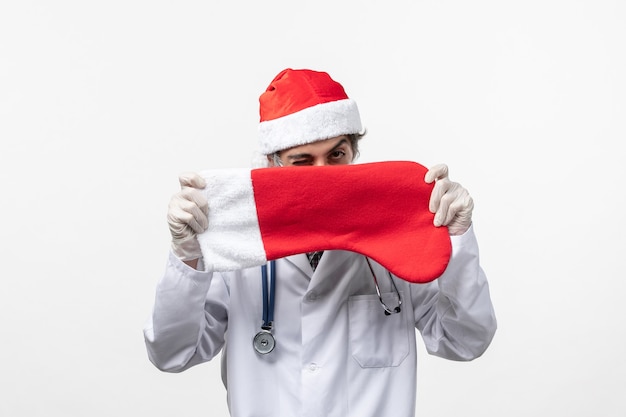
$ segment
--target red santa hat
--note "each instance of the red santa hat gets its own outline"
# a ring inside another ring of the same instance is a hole
[[[259,99],[260,123],[258,129],[259,149],[260,153],[267,155],[296,146],[347,134],[363,133],[360,117],[356,102],[348,97],[342,85],[331,78],[328,73],[304,69],[293,69],[289,68],[280,72],[273,80]]]

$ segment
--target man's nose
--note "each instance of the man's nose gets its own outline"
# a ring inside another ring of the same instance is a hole
[[[326,158],[321,157],[319,158],[315,158],[313,162],[313,166],[324,166],[329,165],[326,159]]]

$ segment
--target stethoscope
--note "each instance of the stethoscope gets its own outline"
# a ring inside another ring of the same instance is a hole
[[[254,349],[261,354],[268,354],[275,348],[275,339],[272,332],[275,296],[276,272],[275,261],[270,261],[270,280],[268,286],[268,278],[267,265],[262,265],[261,269],[263,302],[263,320],[261,329],[255,336],[253,340]],[[269,295],[268,292],[268,287],[269,285]]]
[[[253,338],[253,346],[256,352],[260,354],[267,354],[273,351],[276,345],[276,341],[272,333],[275,299],[276,271],[275,261],[270,261],[270,277],[268,283],[268,269],[267,265],[262,265],[261,270],[263,305],[263,319],[261,329]],[[373,278],[379,302],[383,309],[385,315],[388,316],[401,312],[402,298],[389,270],[387,273],[398,301],[394,308],[390,307],[383,301],[377,278],[369,260],[366,256],[365,258]]]

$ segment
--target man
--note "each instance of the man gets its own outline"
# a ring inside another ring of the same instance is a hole
[[[453,252],[444,274],[427,284],[413,284],[387,273],[383,266],[355,252],[328,250],[320,254],[300,254],[277,260],[274,265],[273,318],[270,332],[259,327],[268,310],[263,269],[256,267],[230,272],[208,272],[203,266],[212,260],[203,260],[197,235],[207,230],[208,199],[200,191],[206,185],[199,174],[180,175],[181,191],[172,197],[167,217],[172,237],[172,249],[164,275],[158,285],[153,313],[144,330],[149,359],[162,371],[179,372],[222,354],[222,378],[227,390],[231,416],[414,416],[416,395],[416,350],[415,329],[419,330],[429,353],[452,360],[467,361],[482,356],[496,331],[496,322],[485,275],[479,264],[478,246],[471,223],[473,201],[463,186],[449,180],[447,167],[439,164],[428,171],[424,179],[428,183],[435,182],[429,205],[436,227],[448,227]],[[348,165],[358,156],[358,142],[363,134],[358,109],[339,83],[323,72],[287,69],[278,74],[260,98],[261,122],[259,128],[260,149],[268,166]]]

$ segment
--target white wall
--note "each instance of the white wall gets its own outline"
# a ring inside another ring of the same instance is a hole
[[[424,164],[449,163],[452,178],[468,188],[476,201],[474,221],[499,320],[499,330],[489,352],[472,363],[449,362],[420,353],[418,416],[624,416],[626,409],[622,397],[626,384],[623,246],[626,167],[624,163],[626,68],[626,3],[619,0],[435,1],[321,1],[302,4],[290,1],[32,1],[0,3],[0,157],[2,289],[0,293],[0,416],[227,415],[217,360],[176,375],[161,373],[147,361],[141,329],[150,311],[155,284],[163,270],[169,239],[164,213],[181,171],[225,167],[247,167],[255,141],[258,97],[275,74],[286,67],[322,69],[331,73],[358,102],[369,133],[363,143],[361,162],[407,158]]]

